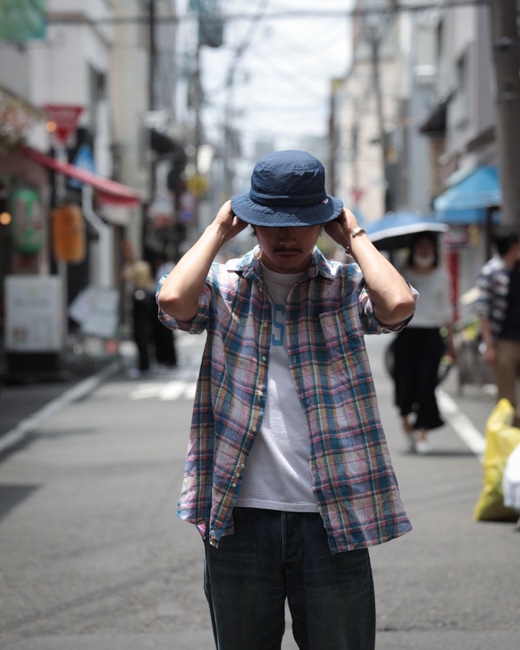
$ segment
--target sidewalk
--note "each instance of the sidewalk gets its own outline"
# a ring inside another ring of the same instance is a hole
[[[133,344],[129,341],[120,341],[118,354],[104,357],[94,357],[71,351],[65,353],[61,362],[60,373],[53,376],[24,376],[17,377],[8,375],[5,368],[0,366],[0,457],[17,445],[37,429],[41,422],[66,404],[83,398],[109,377],[124,370],[134,354]]]
[[[60,379],[42,381],[12,382],[2,383],[3,376],[0,371],[0,457],[22,443],[51,415],[68,404],[82,399],[95,390],[98,386],[109,378],[121,373],[126,375],[132,366],[136,354],[134,342],[122,339],[119,344],[119,355],[110,357],[97,359],[87,358],[83,355],[70,355],[64,362],[64,371]]]
[[[54,381],[22,383],[2,385],[0,389],[0,457],[5,453],[20,444],[37,429],[40,423],[65,404],[81,399],[91,392],[108,377],[118,372],[121,367],[121,360],[112,360],[109,362],[90,367],[91,374],[87,373],[72,374],[68,378],[61,381]]]

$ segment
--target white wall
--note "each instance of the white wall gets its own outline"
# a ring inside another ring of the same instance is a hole
[[[87,3],[80,0],[49,0],[48,10],[49,20],[46,39],[29,51],[30,86],[29,99],[34,105],[41,106],[47,103],[80,105],[84,108],[77,125],[88,127],[95,133],[96,164],[98,173],[108,176],[112,175],[110,146],[111,142],[110,114],[107,96],[103,97],[92,107],[91,68],[108,78],[110,64],[112,27],[108,21],[100,24],[95,20],[105,20],[111,17],[110,3],[102,0],[92,0]],[[80,17],[84,21],[64,24],[55,23],[53,19],[68,15]],[[41,127],[36,133],[35,138],[43,148],[44,137]]]

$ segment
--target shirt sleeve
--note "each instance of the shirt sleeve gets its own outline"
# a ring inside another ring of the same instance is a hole
[[[362,321],[364,325],[364,330],[366,334],[378,334],[383,333],[398,332],[405,328],[413,317],[413,313],[411,316],[399,323],[391,325],[386,325],[380,322],[375,314],[372,301],[366,286],[367,285],[363,277],[360,283],[360,308],[362,316]],[[416,303],[419,295],[417,291],[409,282],[405,280],[410,288],[415,302]]]
[[[193,334],[199,334],[205,331],[207,326],[210,300],[211,300],[211,290],[207,284],[198,300],[198,311],[194,318],[190,321],[179,321],[165,312],[159,306],[158,315],[159,321],[167,328],[173,330],[181,330]],[[158,295],[167,275],[164,275],[159,281],[156,293],[156,301],[158,304]]]

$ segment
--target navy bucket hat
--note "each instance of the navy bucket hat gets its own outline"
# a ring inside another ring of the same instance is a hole
[[[290,150],[276,152],[266,155],[257,162],[252,172],[250,193],[233,195],[231,201],[232,210],[240,219],[252,225],[274,227],[299,226],[312,226],[326,223],[339,216],[343,208],[343,202],[325,192],[325,168],[318,159],[304,151]]]

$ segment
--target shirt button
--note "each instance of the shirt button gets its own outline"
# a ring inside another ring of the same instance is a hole
[[[262,397],[263,395],[263,391],[261,390],[257,390],[257,396]]]
[[[237,486],[237,483],[235,482],[234,482],[230,485],[234,488],[238,487]]]
[[[257,427],[255,426],[252,427],[252,432],[256,433],[255,432],[257,431]]]

